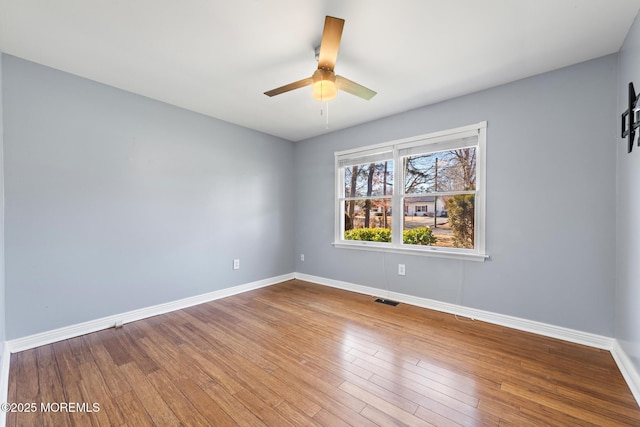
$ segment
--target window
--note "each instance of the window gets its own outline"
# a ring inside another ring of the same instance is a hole
[[[336,196],[335,246],[350,248],[413,253],[481,260],[486,257],[484,232],[485,214],[485,165],[486,121],[478,124],[392,142],[335,153],[336,163]]]
[[[421,213],[421,212],[425,213],[428,212],[428,206],[426,205],[419,205],[415,206],[415,212],[417,213]]]

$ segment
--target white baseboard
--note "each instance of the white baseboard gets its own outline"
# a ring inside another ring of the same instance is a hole
[[[2,357],[0,364],[0,403],[7,402],[11,353],[22,351],[59,341],[72,338],[112,327],[119,321],[123,324],[174,311],[271,285],[293,279],[295,274],[290,273],[274,277],[232,287],[170,302],[77,324],[4,342],[1,353]],[[6,423],[6,413],[1,413],[0,418],[0,427],[4,427]]]
[[[113,327],[120,322],[124,324],[200,304],[267,286],[293,279],[293,273],[287,274],[253,282],[166,303],[114,315],[28,336],[21,338],[10,340],[5,343],[5,348],[11,353],[22,351],[59,341],[72,338],[93,332]]]
[[[479,320],[507,327],[610,351],[637,402],[640,404],[640,376],[628,356],[615,339],[511,316],[504,315],[414,296],[301,273],[291,273],[179,300],[90,321],[5,342],[1,353],[2,357],[0,368],[0,403],[7,401],[10,357],[13,353],[112,327],[118,322],[127,323],[185,308],[290,280],[294,278],[322,285],[393,300],[404,303]],[[5,427],[5,417],[0,413],[0,427]]]
[[[612,356],[616,362],[635,399],[640,406],[640,375],[626,353],[617,340],[615,340],[611,350]]]
[[[302,280],[336,288],[388,299],[412,305],[461,316],[524,331],[535,333],[539,335],[550,337],[601,349],[611,350],[615,340],[611,338],[571,329],[520,318],[466,307],[458,305],[375,288],[299,273],[294,273],[296,278]]]

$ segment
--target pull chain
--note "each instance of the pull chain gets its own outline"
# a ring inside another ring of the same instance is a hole
[[[329,104],[327,100],[326,105],[326,116],[325,114],[326,120],[326,129],[329,129]]]
[[[326,103],[325,101],[325,106],[324,110],[321,106],[320,112],[320,116],[325,116],[325,123],[326,129],[329,129],[329,105],[328,100]]]

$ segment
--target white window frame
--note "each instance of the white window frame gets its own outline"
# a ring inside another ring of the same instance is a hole
[[[486,228],[486,133],[487,121],[475,124],[359,148],[335,152],[335,204],[334,247],[339,248],[388,252],[462,259],[476,261],[484,261],[488,256],[485,250]],[[393,163],[394,187],[391,199],[392,212],[404,212],[404,193],[402,159],[401,152],[406,153],[424,148],[426,153],[445,150],[450,147],[456,148],[464,145],[452,145],[464,138],[477,136],[476,155],[476,179],[475,200],[474,249],[413,245],[402,244],[403,215],[392,215],[392,243],[386,243],[350,240],[345,240],[343,234],[344,225],[345,187],[343,165],[351,160],[366,158],[384,157],[383,153],[392,153]]]

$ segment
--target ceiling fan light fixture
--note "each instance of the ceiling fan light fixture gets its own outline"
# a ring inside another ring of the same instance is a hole
[[[376,93],[376,92],[344,77],[335,74],[334,70],[344,24],[344,19],[326,16],[320,47],[315,49],[318,62],[318,68],[311,76],[263,93],[271,97],[304,87],[312,85],[312,96],[317,100],[322,102],[334,99],[337,95],[338,89],[369,101]]]
[[[334,99],[337,95],[338,88],[335,82],[335,74],[329,70],[317,69],[312,76],[313,81],[312,86],[312,95],[316,100],[324,102]]]

